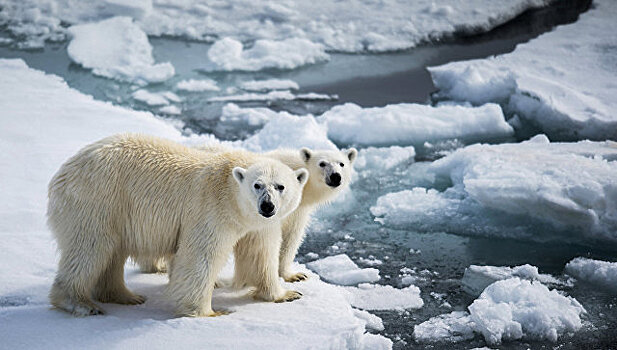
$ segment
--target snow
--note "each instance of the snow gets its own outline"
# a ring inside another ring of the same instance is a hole
[[[130,288],[148,297],[148,301],[140,306],[106,305],[107,316],[75,318],[49,307],[47,295],[55,273],[58,257],[53,239],[45,224],[47,183],[62,162],[86,144],[118,132],[138,132],[150,134],[189,144],[217,142],[212,136],[185,136],[171,124],[148,113],[130,110],[95,100],[72,89],[59,77],[28,68],[22,60],[1,60],[0,65],[0,107],[3,111],[3,127],[0,131],[0,189],[3,199],[0,203],[0,235],[3,253],[0,258],[0,316],[3,320],[0,335],[5,348],[94,348],[106,343],[121,348],[147,347],[152,349],[209,347],[303,349],[319,344],[327,344],[335,348],[368,349],[375,347],[389,349],[393,343],[381,335],[366,334],[366,317],[357,317],[345,291],[322,282],[314,275],[306,282],[285,286],[302,291],[303,298],[294,302],[280,304],[256,302],[247,295],[247,291],[234,291],[222,288],[214,292],[214,305],[234,311],[231,315],[214,318],[176,318],[173,314],[173,305],[164,297],[165,275],[143,275],[129,264],[125,275]],[[299,270],[312,274],[301,266],[295,266]],[[224,274],[232,273],[228,265]]]
[[[383,331],[385,328],[383,324],[382,319],[377,316],[370,313],[364,310],[354,309],[354,315],[358,318],[365,320],[367,329],[373,330],[376,331]]]
[[[402,2],[395,0],[370,1],[360,0],[349,3],[331,0],[321,1],[317,7],[314,3],[298,0],[291,0],[283,2],[255,2],[244,0],[237,0],[221,2],[181,1],[166,0],[162,1],[145,0],[126,2],[115,0],[33,0],[25,1],[1,0],[0,25],[8,24],[12,33],[17,36],[23,35],[27,39],[21,46],[40,47],[44,40],[58,40],[64,37],[65,31],[59,22],[75,24],[116,15],[132,16],[147,34],[157,36],[168,35],[200,40],[230,37],[247,43],[260,39],[279,40],[300,38],[324,45],[328,50],[349,52],[372,51],[378,52],[404,50],[425,42],[438,41],[456,34],[468,34],[488,31],[508,21],[528,9],[547,5],[550,0],[471,0],[462,4],[455,0]]]
[[[278,115],[278,113],[268,108],[242,108],[237,105],[232,103],[227,103],[222,109],[221,115],[219,119],[220,123],[228,125],[245,123],[251,126],[262,126],[270,120]]]
[[[280,41],[266,40],[257,40],[251,48],[244,48],[240,41],[230,38],[225,38],[216,41],[208,51],[208,57],[210,61],[210,65],[206,67],[206,70],[223,71],[257,71],[269,68],[282,69],[293,69],[304,65],[317,63],[329,60],[329,55],[326,53],[323,45],[314,43],[305,39],[293,38]]]
[[[166,106],[159,108],[159,112],[170,115],[180,115],[182,111],[183,110],[179,107],[173,105],[170,105]]]
[[[361,269],[345,254],[338,254],[340,255],[331,256],[308,263],[307,267],[315,272],[326,281],[340,285],[355,285],[364,282],[374,282],[380,280],[379,270],[374,268],[367,268]],[[357,306],[353,302],[352,305]]]
[[[446,65],[429,69],[441,97],[445,98],[471,102],[477,105],[492,102],[501,103],[507,113],[517,116],[523,125],[538,128],[552,139],[563,140],[573,140],[588,139],[601,140],[617,138],[617,116],[614,112],[617,108],[617,91],[615,61],[611,58],[617,55],[617,37],[613,34],[615,29],[614,20],[617,15],[617,3],[610,0],[599,0],[573,24],[561,26],[527,43],[518,45],[512,53],[485,59],[450,63]]]
[[[266,80],[257,80],[247,81],[240,84],[240,88],[247,91],[259,91],[282,90],[298,90],[299,86],[296,82],[286,79],[270,79]]]
[[[327,124],[328,128],[328,136],[334,141],[339,143],[371,146],[409,145],[420,146],[427,141],[433,142],[448,139],[457,139],[471,142],[480,140],[503,139],[507,138],[513,134],[513,129],[505,120],[499,106],[495,104],[489,104],[479,107],[473,107],[449,105],[435,107],[427,105],[415,104],[394,104],[383,107],[363,108],[350,102],[334,107],[320,116],[319,120]]]
[[[613,292],[617,292],[617,262],[610,262],[579,257],[572,260],[565,266],[565,272],[582,282],[603,287]]]
[[[417,341],[424,342],[450,341],[455,342],[473,338],[473,333],[481,334],[489,345],[498,345],[504,341],[520,339],[535,340],[546,340],[554,342],[563,334],[577,331],[582,327],[581,314],[585,313],[585,309],[576,299],[561,294],[555,290],[550,290],[540,282],[523,280],[516,277],[495,282],[487,287],[478,298],[468,308],[470,313],[458,311],[434,317],[425,322],[415,326],[414,335]]]
[[[413,226],[435,231],[443,230],[465,234],[510,237],[521,239],[569,241],[588,244],[617,241],[617,183],[614,175],[617,170],[617,143],[610,141],[602,142],[552,143],[542,134],[528,141],[516,144],[487,145],[483,144],[468,146],[432,163],[426,171],[438,183],[449,183],[449,187],[443,192],[420,187],[386,194],[380,197],[371,209],[372,214],[382,223],[397,227],[408,227]]]
[[[338,98],[334,95],[311,93],[299,94],[295,95],[288,90],[276,90],[274,91],[270,91],[266,93],[249,93],[234,95],[220,96],[209,98],[208,101],[213,102],[220,102],[233,101],[238,102],[261,101],[291,100],[333,100]]]
[[[368,170],[378,171],[381,170],[387,170],[405,162],[413,162],[415,154],[415,150],[413,146],[402,147],[398,146],[392,146],[390,147],[385,147],[381,148],[371,147],[365,148],[360,150],[356,161],[354,164],[354,168],[359,171]]]
[[[86,68],[92,69],[94,74],[123,81],[142,84],[161,82],[171,78],[175,73],[174,67],[169,62],[156,64],[152,55],[152,48],[145,33],[128,17],[115,17],[98,22],[72,26],[68,30],[72,37],[67,49],[69,57],[74,61]]]
[[[181,91],[188,92],[193,92],[214,91],[218,91],[221,89],[217,85],[216,81],[209,79],[189,79],[187,80],[182,80],[176,84],[176,89]]]
[[[496,281],[516,277],[529,280],[537,280],[546,284],[562,284],[559,280],[552,276],[547,274],[540,274],[536,266],[526,264],[514,267],[502,266],[484,266],[472,265],[465,269],[464,275],[461,283],[464,291],[471,295],[476,296],[480,295],[484,289]]]
[[[356,287],[341,287],[349,292],[349,299],[352,306],[366,310],[394,310],[417,309],[422,307],[424,303],[420,295],[420,289],[412,285],[402,289],[398,289],[388,285],[379,285],[368,283],[361,283]]]

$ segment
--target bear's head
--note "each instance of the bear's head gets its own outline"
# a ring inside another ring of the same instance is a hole
[[[320,194],[321,198],[315,200],[321,202],[329,200],[349,185],[352,175],[352,165],[356,158],[358,151],[354,148],[340,151],[320,150],[312,150],[303,147],[300,151],[300,156],[309,172],[310,176],[308,185],[314,193]]]
[[[295,171],[277,160],[263,159],[246,168],[236,167],[232,170],[232,174],[239,186],[238,204],[245,215],[254,219],[271,221],[284,218],[297,208],[301,200],[303,189],[309,178],[309,173],[304,167]]]

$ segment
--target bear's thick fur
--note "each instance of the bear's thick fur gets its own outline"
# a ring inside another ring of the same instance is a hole
[[[126,304],[141,304],[146,299],[129,291],[124,284],[123,271],[127,257],[148,258],[174,257],[170,265],[170,280],[167,292],[176,303],[176,310],[179,315],[196,316],[215,316],[222,313],[211,310],[211,298],[216,278],[236,242],[248,232],[258,230],[271,237],[279,234],[280,220],[297,208],[309,172],[305,169],[293,170],[276,160],[241,151],[207,153],[154,137],[127,134],[109,137],[84,148],[62,165],[49,184],[48,223],[55,235],[61,255],[58,272],[50,293],[50,300],[54,306],[79,316],[104,313],[93,300]],[[284,290],[275,277],[265,289],[270,288],[270,301],[294,300],[300,296],[298,292]],[[273,246],[280,244],[275,237]]]

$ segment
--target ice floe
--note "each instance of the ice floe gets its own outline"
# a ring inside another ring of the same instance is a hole
[[[608,289],[617,294],[617,262],[611,262],[591,259],[579,257],[572,260],[566,265],[565,272],[582,282],[600,286]]]
[[[266,80],[257,80],[247,81],[240,84],[240,88],[247,91],[254,91],[261,92],[259,91],[282,90],[298,90],[299,86],[296,82],[286,79],[270,79]]]
[[[216,91],[219,91],[220,89],[217,85],[216,81],[209,79],[188,79],[180,81],[176,85],[176,89],[181,91],[190,92]]]
[[[537,280],[546,284],[564,284],[553,276],[546,274],[540,274],[536,266],[526,264],[514,267],[502,266],[486,266],[472,265],[465,269],[464,275],[461,283],[464,291],[474,296],[480,295],[485,288],[497,281],[515,277],[530,280]]]
[[[548,240],[556,239],[589,244],[600,241],[617,242],[617,185],[614,174],[617,170],[617,144],[611,141],[601,142],[582,141],[577,143],[550,143],[545,136],[541,135],[528,141],[516,144],[487,145],[483,144],[473,145],[460,149],[430,165],[427,172],[439,182],[451,186],[441,192],[435,189],[417,188],[382,195],[370,210],[380,222],[397,227],[415,226],[430,230],[446,230],[464,234],[512,237],[520,239]],[[542,223],[547,227],[541,230],[531,228]]]
[[[355,307],[366,310],[394,310],[417,309],[422,307],[425,304],[420,296],[420,289],[413,285],[400,289],[387,285],[380,285],[368,283],[362,283],[355,287],[344,287],[349,293],[349,299],[351,304]]]
[[[581,15],[579,20],[572,24],[561,26],[527,43],[518,45],[512,53],[485,59],[450,63],[446,65],[429,69],[441,98],[468,101],[478,105],[490,102],[500,103],[508,114],[513,115],[523,127],[538,129],[553,139],[564,140],[592,139],[596,140],[617,139],[617,116],[614,112],[617,108],[617,92],[615,63],[610,57],[617,55],[617,37],[613,35],[615,18],[617,14],[617,3],[610,0],[594,1],[593,6],[588,12]]]
[[[94,74],[110,78],[141,84],[164,81],[172,77],[175,73],[174,67],[169,62],[156,64],[152,55],[152,48],[145,33],[128,17],[115,17],[98,22],[72,26],[68,29],[72,37],[67,49],[69,57],[74,61],[86,68],[92,69]]]
[[[356,285],[365,282],[374,282],[380,280],[379,270],[374,268],[360,268],[345,254],[338,254],[340,255],[331,256],[308,263],[307,267],[321,276],[326,281],[340,285]],[[352,303],[355,306],[361,307]]]

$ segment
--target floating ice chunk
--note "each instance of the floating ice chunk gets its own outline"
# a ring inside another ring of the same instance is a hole
[[[357,317],[366,321],[366,325],[367,329],[373,330],[376,331],[382,331],[386,328],[384,326],[381,318],[368,312],[364,310],[354,309],[354,315]]]
[[[176,84],[176,89],[179,90],[189,92],[217,91],[221,90],[217,85],[216,81],[209,79],[198,79],[200,80],[192,79],[182,80]]]
[[[461,283],[464,291],[471,295],[476,296],[480,295],[486,287],[497,281],[514,277],[530,280],[537,280],[543,283],[552,284],[564,284],[553,276],[545,274],[540,274],[537,267],[527,264],[513,267],[501,266],[484,266],[472,265],[465,269],[464,275]]]
[[[289,91],[286,90],[282,91],[271,91],[267,93],[249,93],[236,95],[220,96],[213,97],[208,99],[208,101],[215,102],[235,101],[239,102],[241,101],[245,102],[250,101],[264,101],[287,100],[293,100],[297,97]]]
[[[367,258],[363,258],[363,257],[358,258],[358,262],[366,266],[378,266],[383,264],[383,261],[379,259],[378,259],[371,255]]]
[[[364,282],[374,282],[380,280],[379,270],[372,268],[361,269],[345,254],[341,254],[328,257],[308,263],[306,266],[321,276],[325,280],[329,282],[341,285],[353,285]],[[353,302],[352,305],[357,306]]]
[[[294,148],[308,147],[314,149],[330,149],[334,150],[338,148],[328,139],[325,127],[315,121],[314,117],[309,115],[300,117],[289,114],[285,112],[275,113],[260,131],[245,140],[234,143],[244,148],[257,152],[261,152],[271,150],[278,148]]]
[[[437,342],[458,342],[475,338],[474,329],[475,325],[467,311],[455,311],[448,314],[445,314],[434,317],[414,327],[413,335],[415,340],[422,343]]]
[[[165,81],[174,75],[174,67],[169,63],[155,64],[152,54],[152,48],[145,33],[128,17],[114,17],[99,22],[72,26],[68,29],[73,37],[67,48],[69,58],[87,68],[92,69],[94,74],[123,81],[127,81],[140,84]]]
[[[311,92],[309,93],[297,94],[295,99],[302,100],[314,101],[325,100],[336,100],[338,99],[338,95],[334,94],[335,95],[322,94]]]
[[[566,265],[565,272],[581,281],[586,282],[604,287],[614,292],[617,292],[617,262],[610,262],[579,257],[572,260]]]
[[[512,53],[485,59],[450,63],[446,65],[429,69],[441,97],[480,104],[491,102],[500,103],[508,114],[516,114],[520,124],[539,128],[553,139],[570,140],[591,139],[596,140],[617,139],[617,99],[613,98],[617,95],[617,71],[607,58],[615,55],[614,48],[617,43],[612,27],[617,13],[617,3],[610,0],[594,1],[594,8],[582,14],[575,23],[559,26],[535,39],[517,46]]]
[[[294,38],[287,39],[280,41],[264,40],[257,40],[252,47],[245,49],[240,41],[235,40],[231,38],[225,38],[215,42],[208,52],[208,56],[212,64],[206,67],[207,70],[213,70],[232,71],[236,70],[243,71],[257,71],[268,68],[285,69],[293,69],[305,65],[329,60],[329,55],[326,53],[323,45],[314,43],[306,39]]]
[[[180,115],[182,111],[183,110],[179,107],[173,105],[170,105],[166,106],[159,108],[159,112],[170,115]]]
[[[412,285],[402,289],[398,289],[388,285],[379,285],[367,283],[362,283],[355,287],[344,287],[349,293],[350,303],[355,307],[366,310],[394,310],[417,309],[422,307],[424,303],[420,295],[420,289]]]
[[[232,103],[228,103],[223,107],[220,122],[224,124],[234,124],[245,123],[251,126],[258,126],[263,125],[270,120],[276,117],[279,113],[267,108],[242,108],[237,105]]]
[[[148,91],[144,89],[139,89],[132,93],[132,97],[136,100],[144,103],[150,106],[155,106],[168,105],[169,101],[166,97],[159,93],[153,93]]]
[[[248,91],[258,91],[256,92],[275,90],[295,90],[299,89],[299,85],[295,82],[291,80],[275,79],[269,79],[267,80],[256,80],[243,82],[240,86],[241,89]]]
[[[363,108],[350,102],[333,108],[320,116],[319,120],[327,123],[329,137],[337,142],[349,144],[368,145],[421,145],[425,142],[429,141],[433,142],[447,139],[456,139],[470,141],[507,138],[513,134],[513,129],[505,120],[500,107],[495,104],[489,104],[479,107],[472,107],[448,105],[436,107],[417,104],[397,104],[381,107]]]
[[[435,231],[444,230],[465,234],[477,234],[515,237],[521,239],[556,239],[591,243],[590,239],[617,242],[617,197],[613,195],[617,190],[614,174],[617,170],[617,144],[610,141],[603,142],[551,143],[543,135],[526,142],[514,144],[468,146],[432,163],[427,171],[443,182],[453,185],[442,193],[434,189],[418,188],[387,194],[379,198],[371,211],[383,224],[401,227],[412,225]],[[532,229],[540,224],[548,226],[540,232]]]
[[[393,345],[393,341],[388,338],[381,335],[373,334],[369,333],[365,333],[361,339],[361,343],[360,348],[362,350],[391,350]]]
[[[516,278],[512,278],[492,283],[469,307],[471,318],[475,324],[476,331],[482,334],[489,345],[498,344],[505,340],[521,339],[523,336],[528,339],[547,340],[555,342],[561,334],[578,330],[582,327],[580,315],[586,311],[576,299],[561,294],[555,290],[550,290],[539,282],[532,282]]]
[[[404,162],[413,162],[415,154],[415,150],[413,146],[404,147],[396,146],[380,148],[370,147],[360,150],[356,161],[354,164],[354,168],[359,171],[368,170],[377,170],[377,171],[390,169]]]

